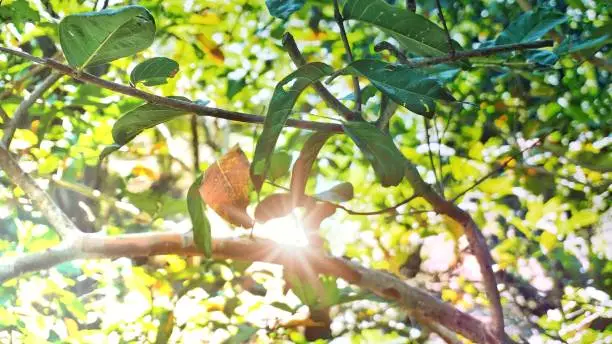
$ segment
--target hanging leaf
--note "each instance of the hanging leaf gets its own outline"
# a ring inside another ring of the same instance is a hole
[[[292,158],[287,152],[283,151],[278,151],[273,154],[270,160],[270,167],[269,171],[268,176],[270,180],[275,180],[287,174],[291,164]]]
[[[376,174],[384,187],[394,186],[400,183],[404,175],[404,157],[395,145],[391,137],[386,135],[372,124],[365,122],[350,121],[343,124],[344,131],[358,146],[367,160],[371,163]]]
[[[295,207],[293,203],[291,194],[287,193],[282,193],[280,194],[272,194],[262,200],[257,206],[254,213],[255,219],[258,223],[264,223],[270,220],[286,216],[290,214]]]
[[[107,63],[120,58],[133,55],[149,47],[153,42],[156,28],[154,19],[146,8],[139,6],[127,6],[117,9],[106,9],[101,11],[75,14],[67,16],[59,23],[59,31],[60,43],[66,59],[71,66],[81,69],[85,67]]]
[[[567,21],[567,17],[561,13],[549,9],[539,8],[538,10],[525,12],[509,25],[498,37],[495,42],[498,45],[507,44],[532,42],[537,40],[558,25]]]
[[[156,104],[147,103],[128,112],[119,118],[115,123],[112,130],[113,139],[117,145],[125,145],[138,135],[144,130],[165,122],[188,113],[183,110],[178,110]],[[170,97],[170,98],[189,102],[189,99],[182,97]]]
[[[306,141],[300,153],[299,157],[295,163],[292,171],[291,182],[291,191],[294,196],[294,202],[295,202],[304,195],[307,181],[314,162],[319,152],[329,137],[333,136],[333,133],[317,132],[311,135]]]
[[[337,185],[328,190],[321,193],[316,194],[314,197],[319,200],[324,201],[337,203],[344,202],[351,200],[354,196],[354,189],[352,184],[348,182],[344,182]]]
[[[398,65],[390,64],[380,60],[368,59],[355,61],[334,75],[343,74],[356,75],[368,78],[373,85],[397,103],[418,114],[430,117],[433,115],[435,108],[435,100],[451,101],[455,100],[451,94],[445,89],[440,84],[436,78],[404,65]]]
[[[537,50],[535,51],[526,52],[527,60],[536,64],[543,66],[551,66],[555,64],[558,60],[559,56],[553,52],[545,50]]]
[[[291,14],[299,10],[304,6],[305,0],[266,0],[266,5],[271,15],[277,18],[283,19],[287,19]]]
[[[133,69],[130,75],[130,82],[133,87],[140,82],[147,86],[153,86],[167,83],[167,79],[175,76],[179,69],[179,66],[177,62],[171,59],[164,57],[155,57],[142,62]]]
[[[397,40],[403,49],[407,52],[416,54],[422,56],[439,56],[446,55],[449,51],[449,47],[447,37],[445,31],[434,23],[422,16],[407,10],[387,4],[384,0],[341,0],[342,12],[343,19],[352,19],[374,25]],[[461,49],[458,43],[454,42],[456,51]]]
[[[114,152],[118,150],[122,147],[122,145],[116,144],[111,144],[113,145],[106,146],[102,151],[100,154],[99,159],[99,163],[103,163],[101,162],[108,156]]]
[[[164,344],[168,343],[173,331],[175,322],[175,318],[172,310],[165,310],[161,316],[157,334],[155,344]]]
[[[250,229],[253,225],[253,221],[247,213],[246,208],[249,203],[248,192],[249,172],[249,163],[244,153],[239,146],[235,146],[226,154],[212,165],[206,170],[202,184],[199,191],[205,203],[213,209],[217,214],[230,223],[234,225]]]
[[[276,87],[270,103],[266,118],[265,118],[263,131],[257,142],[250,172],[251,178],[256,190],[259,191],[268,173],[271,156],[281,131],[285,124],[298,97],[307,86],[323,77],[332,73],[332,68],[325,64],[316,62],[304,65],[283,79]]]
[[[196,247],[202,250],[207,258],[212,257],[212,241],[210,224],[205,214],[205,205],[200,194],[199,194],[198,190],[202,184],[203,176],[199,176],[194,182],[188,190],[187,199],[187,206],[191,218],[193,229],[194,240]]]

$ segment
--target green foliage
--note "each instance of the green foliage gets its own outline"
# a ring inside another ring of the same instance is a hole
[[[304,89],[314,82],[332,73],[332,68],[325,64],[316,62],[302,66],[279,82],[275,88],[268,110],[264,124],[263,130],[257,142],[252,163],[250,172],[252,180],[256,190],[260,190],[264,180],[268,175],[268,171],[271,161],[271,156],[281,131],[290,115],[293,107],[298,97]]]
[[[199,189],[202,182],[203,176],[199,176],[194,182],[189,189],[187,195],[187,205],[191,219],[193,231],[194,241],[197,247],[203,251],[205,256],[210,258],[212,255],[212,248],[211,225],[205,213],[205,205],[200,195]]]
[[[353,19],[374,25],[397,40],[400,44],[402,48],[408,52],[423,56],[439,56],[448,53],[449,49],[446,34],[440,27],[422,16],[414,13],[407,10],[392,6],[381,0],[345,0],[340,2],[342,7],[342,15],[344,19]]]
[[[266,0],[266,5],[271,15],[278,18],[284,19],[288,19],[289,16],[300,9],[304,6],[305,0]]]
[[[404,176],[404,158],[395,145],[391,137],[386,135],[373,125],[365,122],[347,122],[343,124],[344,132],[355,142],[366,158],[371,164],[382,185],[386,187],[390,186],[394,186],[400,183]]]
[[[551,10],[543,8],[538,8],[537,10],[524,13],[509,25],[499,36],[496,40],[496,44],[502,44],[521,43],[532,42],[538,39],[557,26],[567,21],[567,17],[561,13]]]
[[[130,74],[130,83],[134,86],[140,82],[141,82],[146,86],[155,86],[167,83],[167,79],[175,76],[179,69],[179,66],[177,62],[171,59],[163,57],[156,57],[147,60],[137,65]]]
[[[404,65],[392,65],[379,60],[369,59],[355,61],[337,73],[356,75],[367,78],[375,87],[397,103],[418,114],[430,117],[435,113],[435,100],[451,101],[455,100],[451,94],[441,86],[438,80],[434,77]]]
[[[155,34],[155,21],[152,15],[146,8],[139,6],[129,6],[118,9],[107,9],[103,11],[70,15],[64,18],[59,25],[60,42],[65,56],[70,65],[82,69],[88,66],[93,66],[110,62],[120,58],[133,55],[147,48],[152,44]]]

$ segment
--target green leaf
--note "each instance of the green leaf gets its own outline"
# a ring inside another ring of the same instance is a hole
[[[591,49],[596,49],[610,42],[612,38],[612,34],[606,33],[598,37],[584,40],[574,40],[567,38],[557,46],[553,51],[559,55],[562,55],[579,52],[584,50]]]
[[[229,100],[230,100],[237,94],[246,86],[246,82],[244,78],[242,78],[238,80],[227,79],[227,88],[226,95]]]
[[[266,5],[271,15],[278,18],[282,19],[286,19],[293,13],[299,10],[304,6],[305,0],[266,0]]]
[[[224,342],[224,344],[240,344],[249,342],[250,338],[257,332],[258,328],[243,324],[238,326],[238,332],[233,336]]]
[[[320,200],[324,201],[337,203],[344,202],[351,200],[354,196],[354,189],[352,184],[348,182],[344,182],[337,185],[326,191],[316,194],[314,197]]]
[[[293,195],[303,196],[305,192],[306,184],[314,162],[321,149],[329,137],[334,133],[317,132],[314,133],[306,140],[298,158],[293,167],[291,181],[291,190]]]
[[[445,89],[441,85],[436,78],[404,65],[396,65],[387,63],[383,61],[371,59],[357,60],[338,72],[336,74],[345,74],[356,75],[368,78],[373,85],[395,102],[418,114],[426,116],[432,116],[435,110],[435,100],[451,101],[455,100],[451,94]]]
[[[118,150],[122,147],[122,145],[116,144],[111,144],[113,145],[106,146],[102,151],[100,154],[99,159],[99,163],[100,163],[108,156],[114,152]]]
[[[155,344],[166,344],[170,338],[172,334],[174,327],[175,322],[175,318],[172,310],[165,310],[160,318],[158,329],[156,337]]]
[[[179,66],[177,62],[171,59],[164,57],[155,57],[144,61],[136,66],[132,71],[130,75],[130,83],[134,86],[140,82],[147,86],[153,86],[167,83],[167,79],[175,76],[179,69]]]
[[[429,20],[422,16],[398,7],[390,5],[382,0],[341,0],[342,12],[343,19],[353,19],[374,25],[397,40],[406,52],[412,53],[422,56],[438,56],[445,55],[449,52],[449,48],[446,34],[444,30]],[[460,46],[455,41],[456,49],[460,49]]]
[[[116,144],[121,145],[125,145],[138,135],[144,130],[165,122],[188,113],[187,111],[174,109],[164,106],[156,104],[147,103],[128,112],[119,118],[113,127],[112,132],[113,138]],[[189,102],[189,99],[182,97],[169,97],[171,98]]]
[[[403,178],[404,174],[404,157],[395,145],[391,137],[386,135],[372,124],[365,122],[359,122],[351,121],[343,124],[343,128],[345,132],[357,145],[363,153],[365,157],[372,165],[376,174],[384,187],[393,186],[399,184]]]
[[[279,151],[272,154],[270,161],[270,167],[268,172],[268,176],[270,180],[274,180],[279,178],[287,174],[292,161],[292,157],[287,152],[283,151]]]
[[[35,23],[40,21],[40,17],[37,11],[31,8],[27,0],[17,0],[10,3],[0,7],[0,22],[5,23],[9,23],[14,24],[20,31],[23,26],[25,22],[31,22]]]
[[[75,14],[67,16],[60,22],[59,29],[60,43],[65,56],[69,64],[80,69],[86,67],[110,62],[120,58],[133,55],[149,47],[153,43],[155,32],[155,21],[151,14],[146,8],[139,6],[128,6],[117,9],[107,9],[100,11]]]
[[[289,283],[293,292],[304,305],[315,308],[319,305],[319,297],[316,290],[314,285],[312,285],[305,280],[302,280],[298,274],[294,273],[286,273],[285,278]]]
[[[481,173],[477,168],[473,166],[469,160],[464,158],[455,156],[450,156],[450,162],[451,172],[455,180],[463,180],[469,178],[474,178],[478,177]]]
[[[290,306],[286,304],[281,302],[275,301],[276,302],[272,302],[270,305],[284,311],[288,312],[292,314],[294,313],[294,311]]]
[[[556,26],[567,21],[567,17],[561,13],[548,9],[540,8],[533,11],[529,11],[524,13],[509,25],[498,37],[495,41],[496,45],[532,42],[540,38]]]
[[[259,191],[268,172],[271,156],[281,131],[285,124],[298,97],[307,86],[323,77],[332,73],[332,68],[324,63],[315,62],[304,65],[283,79],[276,87],[270,103],[266,118],[265,118],[263,131],[257,142],[250,172],[252,180],[256,190]]]
[[[205,205],[199,193],[199,189],[203,176],[199,176],[194,182],[188,190],[187,199],[187,205],[193,227],[193,232],[195,245],[204,252],[205,256],[209,259],[212,255],[212,243],[210,223],[205,214]]]
[[[526,53],[528,61],[533,62],[539,65],[544,66],[552,66],[558,61],[559,57],[556,53],[550,51],[544,50],[538,50],[536,51],[531,51]]]

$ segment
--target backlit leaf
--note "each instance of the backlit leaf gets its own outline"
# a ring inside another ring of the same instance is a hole
[[[87,66],[91,66],[110,62],[120,58],[133,55],[149,47],[153,42],[156,28],[154,19],[146,8],[139,6],[128,6],[116,9],[106,9],[101,11],[75,14],[67,16],[60,22],[59,29],[60,43],[66,59],[70,65],[81,69]]]
[[[294,207],[291,194],[287,193],[282,193],[280,194],[274,194],[270,195],[262,200],[257,206],[254,213],[255,219],[259,223],[264,223],[272,219],[286,216],[291,213]]]
[[[312,134],[306,141],[294,166],[292,171],[291,182],[291,190],[296,199],[304,195],[307,181],[314,162],[319,152],[329,137],[333,135],[332,133],[318,132]]]
[[[167,79],[173,77],[179,71],[179,66],[177,62],[171,59],[164,57],[154,57],[143,62],[136,66],[132,71],[130,75],[130,81],[133,86],[140,82],[147,86],[153,86],[167,83]]]
[[[217,214],[230,223],[234,225],[250,229],[253,225],[253,221],[247,213],[246,208],[249,203],[248,193],[249,185],[249,163],[243,151],[237,146],[236,146],[207,169],[204,175],[203,181],[200,187],[199,191],[206,205],[211,207]]]
[[[270,160],[270,168],[268,174],[269,180],[274,180],[286,175],[289,169],[292,160],[291,155],[284,151],[278,151],[273,154]]]
[[[270,163],[271,156],[281,131],[285,124],[298,97],[307,86],[325,76],[329,75],[333,71],[331,67],[322,63],[315,62],[304,65],[278,83],[273,94],[264,123],[264,129],[257,142],[250,172],[251,178],[256,190],[260,190],[264,180],[267,176]]]
[[[337,203],[341,202],[345,202],[351,200],[354,196],[354,189],[352,184],[348,182],[344,182],[337,185],[326,191],[316,194],[314,197],[319,200],[324,201]]]
[[[386,135],[372,124],[365,122],[350,121],[343,124],[344,131],[358,146],[366,158],[372,165],[376,174],[380,180],[382,185],[386,187],[399,184],[403,178],[404,174],[404,157],[395,145],[391,137]]]

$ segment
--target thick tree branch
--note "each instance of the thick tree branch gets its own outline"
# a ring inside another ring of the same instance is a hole
[[[63,76],[59,73],[53,72],[39,84],[28,97],[23,100],[15,111],[11,120],[4,129],[4,133],[2,141],[5,146],[9,147],[15,132],[18,126],[28,114],[29,108],[57,81]]]
[[[352,111],[343,104],[327,90],[327,88],[320,82],[313,83],[313,87],[322,99],[328,106],[336,111],[347,120],[355,120],[361,118],[360,114]],[[288,32],[284,34],[282,41],[283,46],[289,55],[294,64],[299,67],[307,63],[302,55],[292,35]]]
[[[339,9],[338,0],[333,0],[334,8],[334,17],[339,27],[340,31],[341,39],[343,43],[345,50],[347,54],[347,61],[349,64],[353,62],[353,56],[344,25],[344,19],[341,14]],[[356,111],[361,111],[361,92],[359,83],[359,79],[356,75],[352,77],[355,99],[355,107]]]
[[[494,262],[484,237],[477,225],[469,214],[451,202],[446,200],[434,191],[432,187],[423,180],[415,166],[410,162],[406,160],[406,178],[412,186],[416,194],[420,195],[428,201],[438,213],[445,214],[460,224],[463,228],[471,248],[478,261],[483,279],[485,291],[491,305],[492,327],[494,332],[500,341],[505,337],[503,310],[495,276],[493,272],[492,266]]]
[[[407,284],[395,276],[386,272],[368,269],[354,262],[341,258],[332,257],[312,248],[281,245],[266,239],[224,238],[213,240],[213,253],[215,258],[245,261],[257,261],[278,264],[286,266],[298,261],[302,264],[311,268],[315,273],[336,276],[394,302],[420,318],[428,319],[432,323],[437,323],[475,342],[482,343],[497,342],[481,321],[435,298],[429,294]],[[62,246],[39,253],[32,253],[17,257],[3,258],[0,262],[0,283],[21,274],[50,268],[59,263],[75,259],[82,259],[147,256],[171,254],[186,255],[201,255],[200,251],[195,247],[190,233],[165,232],[128,234],[111,237],[97,234],[83,234],[79,245],[73,244]]]
[[[142,99],[150,103],[162,105],[175,109],[187,111],[202,116],[206,116],[225,119],[238,122],[263,124],[265,117],[261,116],[232,111],[204,106],[195,103],[159,96],[131,87],[119,84],[99,78],[86,72],[80,72],[69,66],[50,59],[42,59],[23,52],[3,47],[0,47],[0,51],[21,57],[36,63],[43,64],[61,73],[69,76],[76,80],[91,84],[119,93],[129,96]],[[340,124],[314,122],[301,120],[289,119],[287,125],[293,127],[310,130],[342,132],[342,128]]]
[[[0,142],[0,168],[9,178],[15,185],[20,187],[46,218],[63,239],[67,239],[72,240],[79,236],[81,232],[76,226],[59,207],[55,203],[48,194],[37,185],[35,181],[20,168],[17,162],[10,154],[6,146]]]

